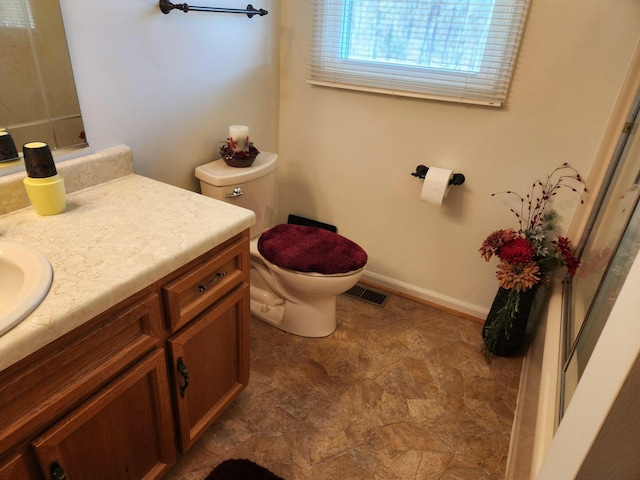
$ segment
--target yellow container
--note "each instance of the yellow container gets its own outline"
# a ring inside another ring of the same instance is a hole
[[[53,176],[44,178],[35,178],[27,177],[23,180],[29,199],[37,214],[45,216],[58,214],[64,212],[66,208],[66,199],[64,181],[60,173]]]

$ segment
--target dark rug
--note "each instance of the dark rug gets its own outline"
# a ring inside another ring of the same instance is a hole
[[[267,469],[247,459],[231,459],[224,461],[220,464],[207,476],[205,480],[285,480],[274,474]]]

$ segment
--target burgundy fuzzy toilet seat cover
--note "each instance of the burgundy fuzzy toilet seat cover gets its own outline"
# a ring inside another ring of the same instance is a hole
[[[366,252],[354,242],[342,236],[324,229],[313,227],[290,224],[280,224],[264,232],[258,240],[258,249],[265,259],[280,267],[299,272],[312,272],[324,274],[341,274],[360,269],[366,264],[368,258]]]

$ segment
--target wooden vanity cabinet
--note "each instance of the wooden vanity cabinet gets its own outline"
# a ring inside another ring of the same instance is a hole
[[[247,385],[249,374],[249,260],[248,231],[245,231],[57,340],[0,373],[0,480],[64,479],[68,480],[133,479],[158,479],[175,463],[176,445],[184,453]]]

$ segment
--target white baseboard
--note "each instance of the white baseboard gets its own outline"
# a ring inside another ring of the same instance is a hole
[[[413,285],[386,277],[382,275],[371,272],[365,271],[362,278],[364,280],[381,286],[425,301],[441,307],[481,319],[486,318],[489,310],[485,308],[431,291],[417,287]]]

